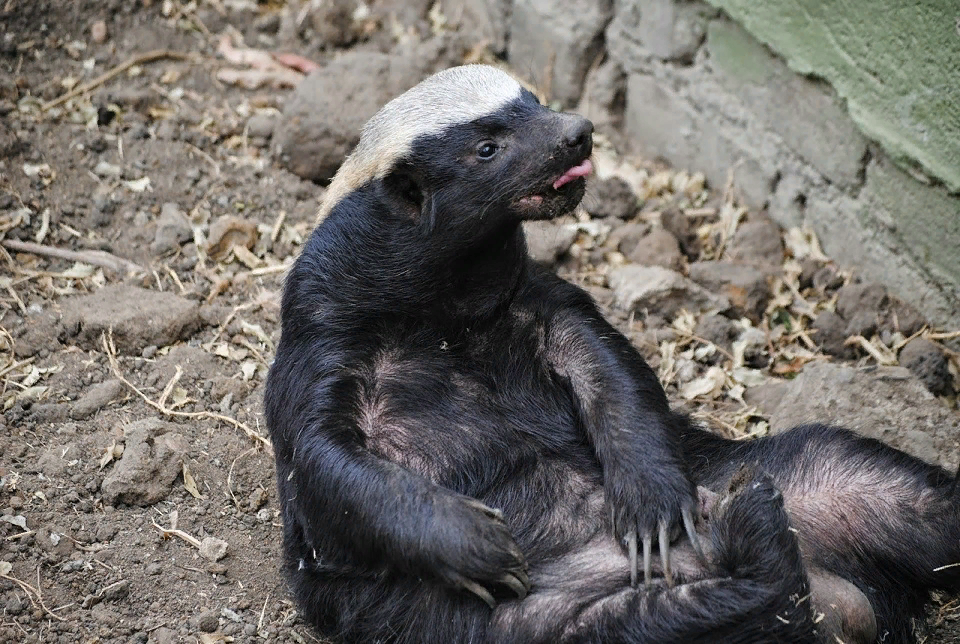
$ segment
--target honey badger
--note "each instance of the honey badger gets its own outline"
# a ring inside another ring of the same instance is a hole
[[[359,144],[330,184],[317,226],[288,276],[282,303],[282,333],[264,394],[267,421],[274,444],[284,527],[285,567],[303,617],[321,632],[346,642],[835,642],[908,642],[933,589],[960,590],[960,525],[955,476],[880,443],[838,428],[812,424],[756,441],[731,441],[707,432],[671,410],[656,376],[625,337],[607,322],[587,294],[529,260],[520,222],[568,213],[582,198],[592,150],[592,125],[582,117],[550,111],[510,76],[490,66],[471,65],[442,71],[390,102],[364,128]]]

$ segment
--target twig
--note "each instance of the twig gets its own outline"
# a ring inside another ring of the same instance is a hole
[[[165,528],[156,523],[155,521],[151,520],[152,525],[159,530],[165,539],[170,537],[175,536],[183,540],[198,549],[201,547],[201,542],[191,535],[181,530],[174,528]]]
[[[42,105],[40,110],[45,112],[64,103],[73,98],[94,89],[134,66],[162,59],[189,60],[189,55],[169,50],[155,50],[134,57],[117,66],[86,83],[81,84],[65,94]]]
[[[29,242],[24,242],[19,240],[7,239],[1,243],[4,247],[17,251],[30,253],[42,256],[52,257],[99,266],[120,273],[142,274],[146,272],[144,268],[133,262],[116,256],[105,251],[75,251]]]
[[[255,447],[249,449],[238,456],[234,459],[228,471],[228,477],[226,483],[227,490],[236,507],[240,510],[240,504],[233,492],[232,487],[232,473],[237,462],[255,450]]]
[[[40,583],[39,578],[39,566],[37,570],[38,582],[38,588],[35,588],[29,584],[9,575],[0,573],[0,577],[19,585],[26,594],[34,606],[39,605],[45,613],[54,619],[63,622],[67,620],[57,615],[47,607],[43,601],[42,594],[39,588]]]
[[[124,376],[120,368],[112,338],[112,328],[108,334],[102,334],[101,339],[110,364],[111,369],[115,376],[147,404],[164,415],[186,418],[206,418],[224,422],[242,431],[250,438],[261,443],[268,451],[272,452],[272,445],[270,440],[250,428],[246,424],[228,416],[205,410],[197,412],[183,412],[165,407],[165,399],[169,394],[168,389],[172,391],[173,386],[179,378],[182,372],[179,368],[168,384],[159,402],[152,400]]]
[[[896,356],[884,355],[876,346],[871,343],[864,337],[860,335],[848,337],[844,342],[845,347],[853,345],[859,346],[878,362],[881,365],[888,366],[897,364]]]

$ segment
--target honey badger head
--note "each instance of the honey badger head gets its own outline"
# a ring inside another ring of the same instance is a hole
[[[580,116],[555,112],[545,107],[507,73],[487,65],[465,65],[437,73],[387,104],[365,125],[359,143],[331,183],[319,214],[321,220],[349,195],[359,191],[374,191],[376,201],[389,203],[388,211],[433,230],[444,229],[459,235],[480,235],[503,224],[554,217],[572,210],[584,195],[585,176],[591,172],[592,124]]]

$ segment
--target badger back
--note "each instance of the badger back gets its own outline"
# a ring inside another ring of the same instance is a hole
[[[447,129],[492,114],[520,96],[522,86],[509,74],[493,66],[472,64],[447,69],[431,76],[388,103],[365,124],[357,145],[335,175],[325,195],[318,213],[317,223],[321,223],[337,204],[352,192],[373,181],[385,177],[398,161],[408,155],[415,140],[420,137],[440,134]]]

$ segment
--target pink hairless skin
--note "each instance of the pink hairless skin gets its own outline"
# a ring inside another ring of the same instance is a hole
[[[578,178],[587,176],[592,172],[593,168],[592,162],[588,159],[585,159],[582,163],[569,169],[553,183],[553,188],[558,190],[564,185]]]

